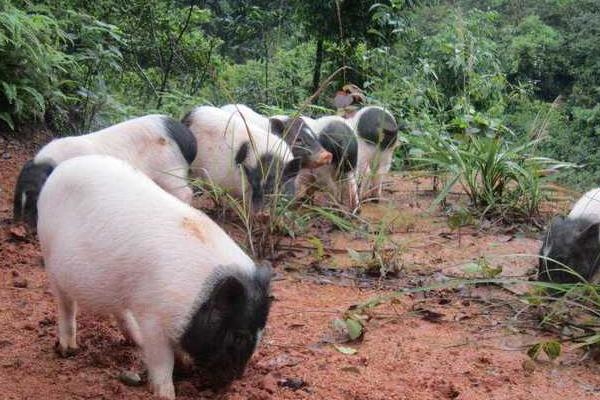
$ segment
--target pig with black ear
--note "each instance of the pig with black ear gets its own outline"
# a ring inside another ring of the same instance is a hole
[[[567,217],[557,217],[553,220],[544,236],[540,254],[538,273],[538,280],[560,283],[571,283],[580,282],[581,278],[591,282],[598,282],[600,278],[600,189],[595,189],[586,193],[577,202]],[[568,267],[574,271],[569,271]]]
[[[283,138],[291,148],[295,158],[299,159],[301,163],[301,168],[315,169],[332,163],[333,157],[332,153],[326,150],[321,143],[317,135],[308,124],[303,117],[274,116],[269,118],[270,131]]]
[[[330,192],[336,200],[340,201],[354,212],[359,206],[359,200],[356,173],[358,149],[358,142],[355,132],[343,118],[335,116],[326,116],[315,120],[307,117],[302,117],[303,121],[315,132],[322,147],[333,155],[331,164],[322,166],[312,170],[302,170],[296,179],[298,195],[322,189]]]
[[[332,154],[323,148],[319,141],[317,136],[303,119],[302,117],[292,117],[281,115],[268,118],[256,112],[246,105],[240,104],[229,104],[220,108],[226,112],[239,114],[248,122],[260,127],[266,131],[277,135],[286,141],[290,147],[294,157],[300,160],[301,168],[317,168],[323,165],[331,164]]]
[[[58,165],[48,179],[39,196],[38,233],[50,285],[58,306],[58,353],[67,356],[78,349],[76,337],[76,313],[78,308],[99,314],[114,314],[141,348],[152,391],[163,398],[175,399],[175,391],[172,377],[175,354],[192,358],[207,377],[223,384],[241,376],[265,327],[270,306],[269,292],[271,273],[269,267],[257,266],[222,229],[204,214],[165,192],[138,169],[121,160],[106,156],[93,155],[73,158]]]
[[[358,135],[358,166],[357,171],[361,198],[365,199],[373,197],[376,201],[382,198],[383,180],[390,170],[398,140],[398,125],[392,114],[383,108],[376,106],[369,106],[363,108],[347,119]]]
[[[196,155],[196,142],[192,134],[184,125],[164,115],[150,115],[132,119],[86,135],[55,139],[43,147],[32,160],[24,165],[17,180],[14,197],[14,221],[24,220],[35,227],[37,211],[37,198],[44,183],[55,167],[64,161],[74,157],[83,155],[100,154],[112,156],[125,160],[145,173],[159,185],[173,195],[186,202],[191,202],[192,191],[187,184],[189,167]]]
[[[238,113],[230,113],[215,107],[203,106],[194,109],[184,117],[183,122],[191,131],[197,140],[198,154],[192,165],[192,174],[205,180],[227,191],[232,195],[239,198],[251,198],[252,211],[256,212],[264,207],[266,197],[276,194],[283,187],[287,195],[293,195],[294,189],[293,180],[300,168],[300,161],[294,159],[290,148],[281,138],[244,119]]]

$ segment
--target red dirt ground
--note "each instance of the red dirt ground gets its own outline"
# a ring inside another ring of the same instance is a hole
[[[380,281],[343,273],[350,260],[344,254],[325,259],[320,263],[331,267],[319,273],[309,266],[314,260],[314,251],[300,251],[275,264],[277,276],[273,284],[274,303],[265,336],[243,377],[224,392],[215,393],[202,387],[194,376],[176,381],[178,399],[545,399],[595,399],[600,397],[600,367],[595,361],[583,360],[583,350],[566,351],[557,361],[528,362],[524,347],[543,338],[532,317],[515,319],[516,312],[506,305],[517,303],[513,295],[500,288],[465,288],[402,296],[398,301],[385,303],[373,309],[362,342],[344,344],[357,350],[356,355],[346,355],[334,350],[332,322],[353,304],[377,295],[391,294],[393,288],[412,287],[443,280],[445,275],[461,274],[459,265],[484,255],[493,263],[504,267],[503,275],[522,276],[536,264],[533,258],[502,257],[507,254],[537,252],[539,242],[513,230],[464,228],[459,246],[456,232],[450,232],[442,214],[422,215],[432,199],[423,189],[426,183],[395,177],[389,205],[367,206],[361,216],[375,222],[392,213],[400,216],[394,225],[393,239],[402,246],[397,257],[401,270],[397,279]],[[12,191],[19,169],[41,143],[26,148],[17,141],[0,141],[0,399],[152,399],[146,386],[128,387],[116,378],[122,370],[143,371],[136,348],[125,346],[114,322],[81,312],[78,319],[79,339],[83,351],[71,359],[59,359],[52,350],[57,331],[53,299],[48,287],[36,239],[21,232],[10,223]],[[328,249],[367,249],[366,241],[336,231],[320,237]],[[301,380],[305,387],[293,389],[284,385],[292,379]],[[428,316],[422,309],[441,313]]]

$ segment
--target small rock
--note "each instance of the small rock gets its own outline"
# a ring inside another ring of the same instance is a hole
[[[279,386],[289,388],[295,391],[299,389],[303,388],[308,385],[307,384],[303,379],[299,378],[287,378],[283,379],[278,382]]]
[[[121,382],[128,386],[141,386],[143,383],[141,377],[136,373],[132,371],[123,371],[119,374],[118,378]]]
[[[13,286],[16,288],[27,288],[28,286],[28,282],[25,278],[21,277],[14,277],[13,280]]]
[[[11,156],[8,152],[4,152],[6,153],[3,153],[2,158],[5,159],[10,159],[11,157]]]
[[[25,239],[27,235],[27,232],[24,226],[20,225],[16,226],[14,226],[9,229],[10,234],[15,238],[18,239]]]

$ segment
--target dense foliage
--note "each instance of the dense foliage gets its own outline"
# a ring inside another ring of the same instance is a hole
[[[43,122],[61,134],[84,132],[133,115],[159,111],[179,117],[193,104],[239,102],[258,108],[297,109],[321,86],[315,105],[331,108],[331,93],[349,81],[365,88],[369,102],[386,105],[411,128],[406,138],[412,148],[398,153],[416,155],[419,160],[431,145],[445,143],[476,151],[475,144],[490,145],[502,141],[501,146],[585,165],[561,174],[562,181],[583,188],[596,184],[600,166],[600,40],[600,0],[454,0],[334,0],[322,2],[258,0],[162,0],[94,1],[70,0],[36,1],[0,0],[0,122],[13,131],[20,125]],[[535,139],[536,146],[517,147]],[[322,85],[334,73],[330,85]]]

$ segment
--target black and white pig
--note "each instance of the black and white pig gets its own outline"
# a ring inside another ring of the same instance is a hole
[[[540,252],[540,257],[538,271],[538,279],[543,281],[561,283],[573,283],[581,281],[580,277],[591,282],[598,282],[600,278],[600,189],[593,189],[582,196],[576,203],[567,217],[557,217],[553,219],[545,234]],[[579,277],[566,268],[572,269]]]
[[[256,112],[246,105],[240,104],[229,104],[220,108],[229,113],[237,113],[243,116],[245,120],[271,133],[273,133],[284,139],[291,148],[294,157],[300,159],[301,164],[301,168],[317,168],[321,166],[330,164],[332,160],[332,154],[323,148],[316,134],[301,117],[291,117],[283,115],[268,117],[262,115]]]
[[[326,116],[315,120],[307,117],[302,117],[303,121],[315,132],[319,141],[323,147],[332,154],[332,163],[310,170],[301,170],[296,179],[298,197],[311,191],[324,189],[332,194],[335,199],[348,207],[353,211],[357,210],[359,206],[359,198],[356,177],[356,173],[358,150],[358,142],[355,132],[343,118],[336,116]]]
[[[197,140],[198,153],[191,169],[194,176],[199,177],[225,190],[237,198],[251,198],[252,211],[256,212],[262,209],[265,203],[265,197],[275,194],[282,188],[289,196],[294,194],[294,179],[300,168],[300,160],[294,158],[291,150],[284,140],[247,120],[243,119],[240,115],[209,106],[202,106],[194,109],[184,117],[183,122],[191,131]]]
[[[210,378],[224,384],[241,375],[256,346],[267,321],[270,305],[270,267],[257,266],[224,231],[206,215],[167,193],[138,169],[121,160],[107,156],[92,155],[72,158],[57,166],[42,189],[38,203],[38,233],[50,285],[58,306],[58,338],[57,351],[66,357],[78,349],[76,337],[76,312],[79,307],[97,314],[116,316],[131,338],[141,347],[152,391],[159,396],[170,399],[176,398],[172,377],[175,356],[192,358]]]
[[[359,182],[361,199],[373,198],[377,201],[382,198],[383,180],[390,170],[394,153],[398,140],[398,125],[392,114],[383,108],[376,106],[369,106],[361,109],[348,118],[348,122],[356,132],[358,139],[358,157],[357,178]]]
[[[26,220],[31,226],[35,226],[37,210],[36,206],[39,193],[44,183],[55,167],[64,161],[74,157],[84,155],[101,154],[113,156],[128,162],[145,173],[160,186],[171,194],[188,203],[192,201],[192,190],[186,185],[190,165],[197,153],[196,142],[191,132],[183,124],[164,115],[149,115],[126,121],[86,135],[54,139],[40,150],[35,157],[24,165],[17,180],[14,195],[14,204],[13,213],[15,221]]]

